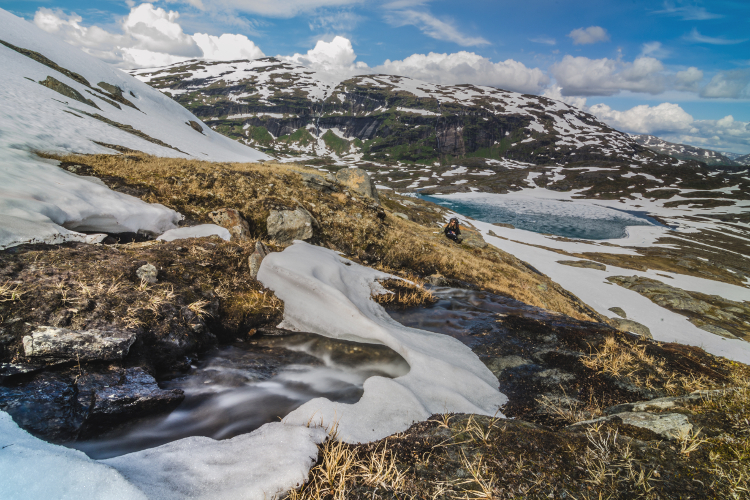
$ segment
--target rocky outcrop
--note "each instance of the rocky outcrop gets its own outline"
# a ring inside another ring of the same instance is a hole
[[[632,290],[646,297],[658,305],[674,312],[687,316],[692,323],[699,328],[714,334],[731,338],[738,337],[750,340],[750,336],[746,325],[750,325],[750,303],[733,301],[719,296],[684,290],[653,279],[637,276],[611,276],[606,279],[625,288]]]
[[[100,109],[94,102],[86,98],[75,89],[65,84],[50,76],[49,76],[43,81],[38,82],[44,86],[64,96],[82,103],[86,104],[95,108]]]
[[[562,260],[556,262],[562,264],[568,266],[580,268],[593,269],[604,271],[606,270],[606,266],[603,264],[597,262],[584,260]]]
[[[305,186],[319,191],[326,194],[338,191],[337,180],[333,174],[326,174],[325,176],[311,173],[299,173]]]
[[[314,235],[314,227],[319,225],[308,211],[301,207],[294,210],[271,210],[266,222],[267,226],[268,236],[281,245],[289,245],[295,240],[299,240],[306,241],[312,239]]]
[[[23,346],[26,357],[61,359],[65,360],[96,361],[124,359],[136,338],[134,333],[121,330],[101,329],[93,329],[85,331],[78,331],[55,327],[45,326],[38,329],[30,335],[23,338]]]
[[[336,174],[336,179],[338,183],[347,188],[352,192],[366,198],[372,199],[379,204],[379,199],[377,190],[369,174],[363,170],[358,168],[347,168],[339,170]]]
[[[609,321],[610,325],[622,332],[629,332],[638,334],[647,338],[653,338],[649,328],[642,324],[631,320],[619,318],[610,318]]]
[[[489,245],[484,240],[480,232],[472,228],[469,228],[464,226],[460,226],[461,233],[460,238],[462,237],[461,244],[470,248],[475,248],[480,249],[485,248]]]
[[[229,208],[223,208],[209,213],[210,219],[216,224],[228,230],[231,235],[231,241],[247,241],[249,238],[249,233],[250,231],[248,222],[244,219],[238,210]]]

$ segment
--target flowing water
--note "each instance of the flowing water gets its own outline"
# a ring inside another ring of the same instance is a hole
[[[573,201],[550,200],[498,195],[483,194],[479,196],[463,198],[455,197],[443,197],[422,195],[421,198],[443,206],[457,213],[483,222],[511,224],[519,229],[571,238],[577,238],[598,240],[624,238],[627,234],[627,227],[641,225],[663,225],[643,212],[618,210],[598,205]]]
[[[325,338],[314,334],[300,333],[290,335],[261,337],[256,340],[215,348],[197,361],[186,375],[159,383],[163,389],[183,389],[186,398],[176,409],[167,415],[141,419],[98,438],[67,444],[96,459],[103,459],[149,448],[189,436],[206,436],[216,439],[225,439],[252,431],[266,423],[276,421],[311,399],[319,397],[346,403],[354,403],[361,398],[364,380],[372,376],[397,377],[408,373],[409,367],[405,360],[394,351],[382,345],[362,344]]]

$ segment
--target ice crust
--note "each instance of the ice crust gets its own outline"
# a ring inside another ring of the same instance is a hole
[[[86,236],[77,231],[124,232],[145,231],[158,234],[175,227],[180,215],[160,205],[147,204],[133,197],[111,191],[99,181],[62,171],[55,162],[46,161],[34,155],[34,151],[69,153],[114,153],[111,149],[98,145],[94,141],[122,146],[160,156],[194,158],[219,161],[250,161],[268,158],[264,154],[222,136],[203,125],[203,134],[196,131],[185,122],[201,121],[173,100],[133,77],[70,46],[26,21],[0,9],[0,39],[18,47],[38,52],[65,69],[80,74],[94,87],[101,81],[119,87],[138,110],[122,105],[120,110],[101,99],[87,87],[61,73],[7,47],[0,44],[0,67],[4,70],[0,82],[0,202],[0,249],[29,241],[55,243],[66,241],[86,241]],[[51,76],[97,104],[99,109],[65,96],[37,83]],[[173,147],[164,147],[86,115],[84,111],[134,128]]]
[[[403,356],[410,366],[409,374],[393,379],[372,376],[364,383],[364,395],[356,404],[337,403],[321,398],[311,400],[287,416],[283,421],[288,424],[304,425],[311,420],[328,428],[337,423],[339,439],[349,442],[364,442],[380,439],[408,428],[413,422],[423,420],[436,413],[453,412],[499,415],[499,407],[508,400],[497,388],[497,379],[469,348],[452,337],[405,327],[392,319],[381,306],[369,299],[376,281],[390,275],[348,261],[330,250],[300,242],[296,242],[283,252],[270,254],[264,261],[257,277],[285,303],[284,320],[280,326],[291,330],[311,332],[340,339],[384,344]]]

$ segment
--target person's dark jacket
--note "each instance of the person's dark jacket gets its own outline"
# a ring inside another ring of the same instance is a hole
[[[444,229],[445,236],[450,239],[456,241],[459,237],[461,233],[457,222],[451,221]]]

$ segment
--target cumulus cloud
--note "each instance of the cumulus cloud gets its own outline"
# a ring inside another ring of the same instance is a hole
[[[705,148],[744,153],[750,152],[750,122],[736,121],[730,114],[718,120],[696,120],[678,105],[670,103],[663,103],[656,106],[640,105],[625,111],[615,110],[604,104],[596,104],[587,110],[609,125],[620,130],[633,133],[657,135],[671,142],[687,144]]]
[[[430,53],[426,55],[422,54],[414,54],[402,60],[393,61],[387,60],[383,64],[372,69],[378,72],[399,75],[435,83],[448,84],[466,83],[489,86],[526,93],[539,93],[548,85],[549,79],[543,71],[538,68],[528,68],[524,64],[511,59],[494,63],[490,60],[471,52],[461,51],[456,53],[446,54]]]
[[[576,45],[582,45],[608,41],[610,40],[610,36],[604,28],[597,26],[591,26],[589,27],[576,29],[570,32],[567,36],[573,39],[573,43]]]
[[[696,67],[689,67],[688,69],[675,73],[675,88],[679,90],[696,92],[698,89],[700,81],[704,78],[704,73]]]
[[[702,97],[715,98],[750,99],[750,69],[738,69],[717,73],[706,86],[702,89],[700,94]]]
[[[560,101],[583,110],[586,110],[587,97],[577,96],[562,96],[562,88],[558,85],[554,85],[544,90],[541,96]]]
[[[151,4],[145,3],[132,7],[129,14],[120,21],[121,33],[112,33],[96,26],[86,27],[81,25],[82,18],[74,14],[67,15],[59,9],[55,10],[41,8],[36,12],[34,21],[37,26],[44,30],[57,35],[67,42],[97,57],[120,67],[128,68],[162,66],[194,58],[226,60],[234,59],[263,57],[262,51],[244,35],[225,34],[218,37],[199,33],[192,35],[185,34],[178,22],[179,12],[156,8]]]
[[[566,55],[561,62],[554,64],[550,69],[557,82],[562,88],[562,96],[613,95],[623,90],[656,94],[665,91],[665,78],[663,74],[664,67],[660,61],[651,57],[638,57],[632,63],[608,58],[596,59]]]
[[[414,25],[426,35],[435,39],[453,42],[462,46],[477,46],[490,44],[487,40],[481,37],[470,36],[462,33],[451,21],[438,19],[428,12],[407,9],[405,10],[396,10],[386,14],[386,19],[391,25],[399,27],[409,25]]]
[[[362,62],[355,62],[357,56],[349,39],[337,35],[331,42],[318,41],[313,49],[304,54],[297,53],[292,56],[278,56],[282,59],[309,67],[318,72],[320,77],[333,81],[341,81],[354,75],[369,72],[368,66]]]

